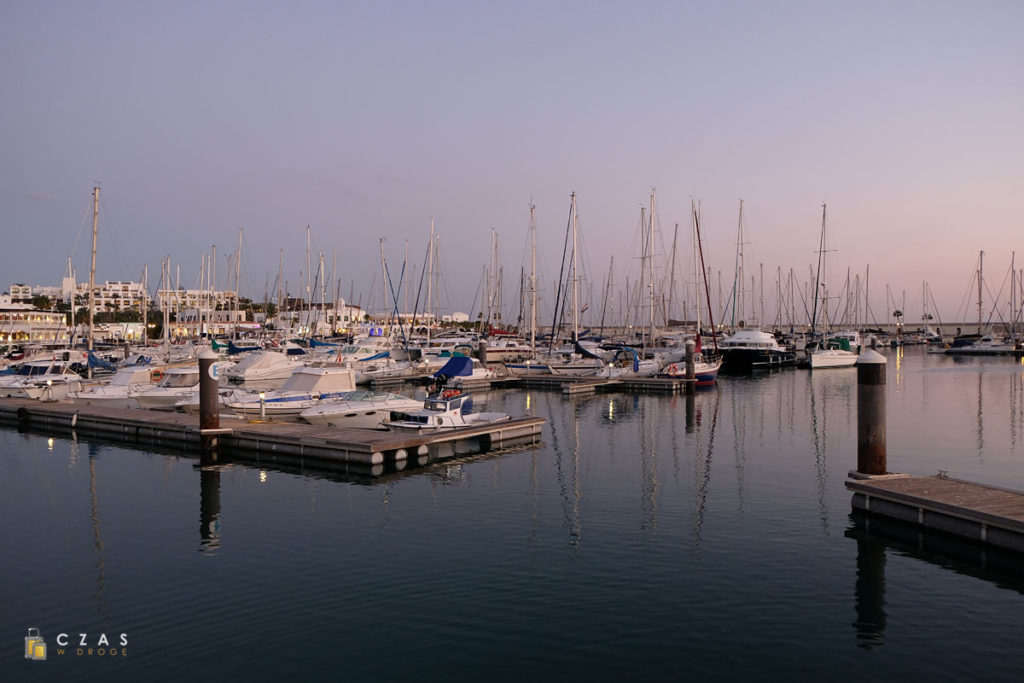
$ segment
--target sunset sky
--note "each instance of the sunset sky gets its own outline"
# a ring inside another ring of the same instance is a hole
[[[472,312],[495,230],[505,275],[505,316],[515,313],[520,268],[529,269],[529,204],[535,204],[545,304],[558,276],[571,192],[576,192],[587,290],[599,297],[613,255],[615,285],[636,284],[641,254],[640,212],[657,188],[657,278],[665,279],[675,223],[680,224],[679,267],[687,268],[691,198],[702,202],[705,257],[725,289],[735,276],[738,200],[744,199],[746,278],[764,269],[766,319],[775,318],[776,272],[807,282],[817,258],[822,202],[828,202],[828,290],[870,269],[870,304],[877,322],[888,321],[887,288],[913,324],[920,320],[922,283],[928,281],[943,320],[978,318],[971,274],[985,251],[986,310],[1010,299],[1009,271],[1014,250],[1018,272],[1024,265],[1024,38],[1024,2],[1003,2],[678,2],[62,2],[5,2],[0,9],[0,149],[0,197],[4,203],[0,283],[58,284],[70,255],[81,280],[88,280],[92,186],[102,184],[97,280],[138,280],[145,263],[155,291],[161,258],[170,257],[187,287],[197,287],[201,254],[217,244],[219,285],[243,228],[242,294],[259,299],[275,284],[281,250],[291,293],[306,267],[306,225],[310,226],[314,264],[323,251],[329,272],[336,252],[341,293],[366,303],[373,286],[380,292],[380,240],[396,281],[406,252],[420,273],[431,216],[440,237],[445,296],[451,309]]]

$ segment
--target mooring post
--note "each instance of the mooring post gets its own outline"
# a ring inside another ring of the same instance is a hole
[[[686,392],[694,392],[696,387],[695,362],[696,362],[695,353],[695,343],[691,338],[685,341],[685,379],[686,377],[685,388]]]
[[[857,472],[866,475],[884,475],[887,471],[886,434],[886,376],[887,362],[885,357],[873,350],[867,350],[857,358],[857,405],[858,411]]]
[[[217,460],[217,434],[208,434],[206,430],[218,430],[220,426],[218,404],[219,380],[216,374],[218,355],[210,349],[205,349],[199,356],[199,364],[200,376],[199,389],[201,457],[202,464],[214,464]]]

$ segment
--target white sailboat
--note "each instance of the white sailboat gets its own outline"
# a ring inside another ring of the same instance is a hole
[[[860,346],[859,337],[856,331],[825,335],[822,341],[818,343],[814,343],[806,349],[806,353],[810,368],[817,369],[843,367],[850,367],[856,364]],[[825,251],[826,217],[826,204],[822,203],[822,221],[818,265],[816,280],[814,304],[812,315],[811,334],[813,339],[818,307],[819,292],[822,286],[821,279],[821,274]]]

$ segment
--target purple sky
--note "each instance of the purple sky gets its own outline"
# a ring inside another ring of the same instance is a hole
[[[496,229],[505,276],[506,318],[514,313],[520,267],[528,266],[529,201],[536,205],[544,289],[556,280],[571,192],[577,193],[589,289],[600,292],[615,254],[615,284],[636,283],[640,252],[640,209],[657,188],[659,279],[677,222],[687,254],[690,198],[702,200],[706,258],[728,287],[733,279],[738,200],[745,199],[747,278],[764,263],[767,319],[773,320],[776,268],[804,283],[816,258],[822,202],[829,202],[829,289],[869,268],[874,319],[887,320],[887,284],[915,324],[920,318],[922,281],[928,281],[944,320],[977,318],[969,280],[983,249],[990,297],[1008,301],[1011,252],[1023,246],[1019,195],[1024,179],[1024,4],[1017,2],[291,2],[42,2],[5,2],[0,10],[0,141],[0,197],[5,205],[0,283],[57,284],[70,255],[82,280],[87,279],[92,185],[102,183],[98,280],[137,279],[148,262],[154,289],[162,256],[181,266],[183,284],[196,287],[201,254],[217,244],[219,283],[244,228],[242,293],[258,298],[277,276],[280,249],[292,293],[306,264],[306,225],[329,267],[336,249],[342,294],[366,301],[380,267],[379,238],[396,278],[409,241],[410,260],[421,267],[430,217],[436,218],[450,307],[470,312]]]

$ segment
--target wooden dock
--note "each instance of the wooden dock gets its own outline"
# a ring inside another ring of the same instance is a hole
[[[682,392],[688,383],[685,379],[653,378],[604,378],[549,375],[531,375],[519,377],[509,377],[491,381],[492,388],[508,388],[512,387],[544,389],[561,391],[565,396],[589,395],[600,392],[616,392],[674,394]]]
[[[854,478],[846,482],[846,487],[854,493],[852,503],[853,508],[869,514],[883,516],[942,531],[985,544],[1024,553],[1024,493],[950,478],[942,475],[923,477],[900,475],[887,475],[859,479],[857,473],[850,473]]]
[[[24,399],[0,399],[0,423],[49,433],[94,435],[127,443],[200,449],[203,436],[216,436],[219,451],[257,461],[286,461],[290,464],[342,463],[373,467],[410,461],[423,463],[464,455],[488,452],[510,447],[539,443],[544,418],[528,417],[485,425],[429,434],[399,433],[381,430],[332,428],[287,421],[250,421],[224,417],[218,430],[200,430],[198,416],[167,411],[116,409],[57,402],[47,403]]]

